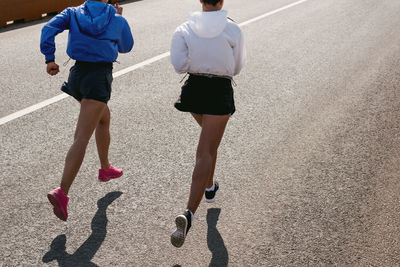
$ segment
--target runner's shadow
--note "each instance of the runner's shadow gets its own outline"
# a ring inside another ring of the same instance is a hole
[[[50,251],[45,254],[42,259],[43,263],[48,263],[54,260],[57,260],[58,264],[63,267],[76,266],[98,266],[91,262],[92,259],[100,247],[106,237],[107,231],[106,227],[108,222],[106,212],[107,207],[115,200],[121,196],[122,192],[116,192],[111,192],[106,195],[97,201],[98,209],[91,223],[92,233],[84,243],[72,254],[66,253],[66,238],[65,234],[57,236],[52,242],[50,246]]]
[[[207,240],[207,244],[209,249],[212,253],[212,257],[211,261],[209,265],[211,267],[215,266],[222,267],[228,266],[229,259],[228,252],[224,244],[224,242],[219,232],[216,227],[219,216],[221,209],[217,208],[211,208],[207,210],[207,221],[208,227]]]

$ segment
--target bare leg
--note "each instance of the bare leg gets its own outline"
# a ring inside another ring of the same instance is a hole
[[[203,116],[204,115],[200,114],[191,113],[191,114],[199,125],[201,128],[202,126],[202,124]]]
[[[102,116],[96,128],[95,135],[97,148],[101,166],[101,168],[106,169],[108,169],[110,165],[108,158],[109,147],[110,145],[110,134],[109,130],[110,124],[110,111],[108,107],[107,105],[103,112]]]
[[[212,167],[211,171],[211,175],[210,175],[206,185],[206,188],[208,188],[212,187],[214,182],[213,180],[215,168],[216,165],[217,153],[216,153],[213,159]],[[202,126],[202,116],[204,115],[199,114],[191,113],[192,115],[195,119],[199,125],[201,128]]]
[[[65,162],[64,171],[62,176],[61,185],[60,185],[66,195],[68,195],[69,189],[77,174],[82,163],[85,153],[87,145],[94,131],[97,126],[105,108],[106,104],[102,102],[94,100],[88,99],[83,99],[81,102],[81,107],[77,125],[75,133],[74,141],[67,154]]]
[[[228,115],[219,116],[215,115],[202,115],[201,120],[201,126],[202,128],[196,154],[196,164],[193,172],[190,193],[187,208],[194,213],[197,209],[202,198],[207,184],[210,178],[213,174],[213,163],[216,158],[218,148],[224,133],[225,128],[230,116]],[[199,122],[199,117],[194,118]],[[200,115],[193,115],[198,116]]]
[[[212,164],[211,173],[211,175],[210,175],[206,185],[206,188],[208,188],[212,187],[214,182],[213,180],[215,168],[216,165],[217,153],[215,153]]]

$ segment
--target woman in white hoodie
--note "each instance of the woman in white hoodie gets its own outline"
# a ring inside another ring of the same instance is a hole
[[[178,248],[183,245],[187,233],[193,220],[195,213],[204,194],[206,202],[213,202],[219,186],[213,179],[218,147],[223,136],[226,125],[230,117],[235,111],[232,83],[232,77],[239,73],[245,62],[245,52],[242,32],[238,25],[231,20],[227,18],[227,12],[221,9],[225,0],[200,0],[203,11],[189,14],[188,21],[178,27],[173,36],[171,46],[171,61],[178,74],[189,73],[189,77],[182,88],[180,99],[174,104],[178,110],[191,113],[194,118],[202,128],[196,154],[196,162],[192,177],[192,182],[186,211],[181,215],[177,216],[175,221],[177,229],[171,234],[171,243]]]

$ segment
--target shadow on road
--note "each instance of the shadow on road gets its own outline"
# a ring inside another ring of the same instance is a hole
[[[111,192],[106,195],[97,201],[98,209],[91,223],[92,233],[84,243],[72,254],[68,254],[66,251],[66,238],[65,234],[57,236],[52,242],[50,246],[50,251],[43,256],[42,261],[46,263],[56,260],[60,266],[98,266],[91,261],[105,239],[107,232],[107,222],[106,209],[111,203],[122,195],[122,192],[116,192]]]
[[[221,210],[222,209],[216,208],[211,208],[207,210],[207,221],[208,227],[207,240],[207,244],[209,249],[212,253],[212,257],[211,261],[209,265],[211,267],[217,266],[222,267],[228,266],[229,257],[228,252],[224,244],[224,242],[219,232],[216,227],[217,223]]]
[[[212,253],[212,258],[209,267],[224,267],[228,266],[229,259],[228,252],[226,248],[223,240],[219,232],[216,227],[217,223],[221,210],[220,208],[211,208],[207,210],[207,222],[208,226],[207,239],[207,244],[209,249]],[[177,264],[172,267],[181,267],[181,265]]]

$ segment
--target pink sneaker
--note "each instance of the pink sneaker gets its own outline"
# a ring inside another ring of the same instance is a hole
[[[118,169],[113,166],[110,163],[109,169],[100,168],[99,170],[99,174],[98,179],[100,182],[106,182],[110,180],[111,179],[113,179],[121,177],[123,175],[123,171],[122,169]]]
[[[53,211],[56,216],[60,219],[64,221],[66,221],[68,217],[67,208],[68,203],[69,201],[69,197],[65,195],[61,187],[59,187],[47,193],[47,196],[50,202],[53,206]]]

